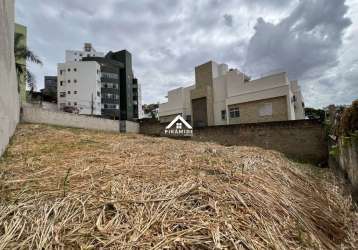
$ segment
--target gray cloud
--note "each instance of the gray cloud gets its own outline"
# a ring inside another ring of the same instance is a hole
[[[229,14],[225,14],[224,17],[225,25],[229,26],[230,27],[234,26],[233,25],[233,16]]]
[[[41,56],[45,64],[43,68],[33,67],[41,88],[44,74],[56,74],[56,64],[64,60],[65,49],[80,49],[85,41],[92,42],[95,48],[100,51],[127,49],[132,52],[134,71],[142,85],[143,98],[146,103],[150,102],[163,101],[168,90],[193,83],[194,78],[194,66],[212,60],[229,63],[231,67],[237,67],[262,73],[271,67],[285,66],[291,75],[300,78],[310,76],[318,81],[313,82],[314,87],[305,89],[306,93],[313,94],[323,86],[329,86],[313,77],[329,67],[337,68],[341,61],[337,59],[337,51],[342,43],[342,32],[349,24],[349,20],[343,17],[347,8],[342,1],[322,0],[313,1],[311,5],[295,0],[211,0],[207,1],[175,0],[164,0],[160,1],[148,0],[127,1],[123,0],[103,0],[100,5],[98,0],[75,0],[49,1],[34,0],[30,1],[17,1],[16,14],[17,21],[28,26],[28,39],[30,47]],[[311,99],[312,106],[324,103],[323,99],[319,101]],[[354,79],[356,75],[347,73],[346,77]],[[255,24],[255,20],[261,16],[264,17]],[[325,78],[332,79],[330,75]]]
[[[250,72],[255,73],[263,72],[278,69],[284,69],[288,71],[290,77],[303,79],[308,74],[321,74],[322,71],[337,65],[337,53],[342,44],[343,32],[351,23],[350,19],[345,17],[348,7],[342,1],[309,0],[307,1],[301,1],[288,17],[284,19],[277,24],[266,22],[263,18],[259,18],[255,27],[255,33],[250,40],[246,62],[246,67]]]

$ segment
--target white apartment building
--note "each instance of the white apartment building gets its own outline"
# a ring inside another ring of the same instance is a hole
[[[65,58],[65,62],[69,62],[82,61],[82,58],[87,57],[104,57],[104,53],[102,52],[98,52],[93,48],[91,43],[85,43],[82,51],[80,50],[66,50]]]
[[[58,104],[58,110],[64,110],[65,108],[72,108],[73,112],[86,115],[101,115],[101,76],[100,65],[94,61],[75,61],[58,64],[58,86],[57,90]]]
[[[252,80],[248,76],[236,69],[229,70],[227,64],[219,64],[211,61],[195,68],[195,85],[175,89],[168,92],[168,102],[159,105],[159,116],[161,122],[170,122],[176,115],[180,114],[188,121],[197,127],[207,126],[235,124],[304,119],[304,106],[303,99],[300,88],[297,81],[289,81],[285,72],[275,74]]]
[[[142,95],[141,84],[137,84],[138,86],[138,92],[137,90],[138,99],[137,103],[138,109],[138,119],[140,119],[144,118],[144,114],[142,100]]]

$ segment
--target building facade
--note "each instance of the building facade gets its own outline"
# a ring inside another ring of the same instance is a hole
[[[80,114],[89,115],[101,115],[101,76],[100,65],[94,61],[90,61],[86,62],[83,61],[79,62],[70,62],[58,64],[58,89],[57,93],[58,109],[62,111],[69,111]]]
[[[101,115],[108,118],[115,119],[120,119],[120,113],[121,109],[120,104],[120,72],[122,67],[123,69],[123,64],[119,62],[111,60],[107,58],[103,57],[90,57],[88,58],[83,58],[83,61],[91,61],[96,62],[100,65],[101,77]]]
[[[93,48],[91,43],[85,43],[84,46],[83,50],[66,50],[65,55],[65,62],[69,62],[82,61],[83,58],[90,57],[104,57],[104,53],[102,52],[98,52]]]
[[[61,108],[59,103],[59,108],[63,110],[66,109],[74,109],[81,114],[88,114],[100,115],[107,118],[125,120],[135,120],[139,118],[138,106],[141,102],[140,86],[137,79],[134,77],[132,67],[132,56],[128,51],[124,50],[116,52],[109,52],[104,57],[104,53],[96,51],[88,42],[84,47],[84,51],[66,51],[66,63],[58,65],[58,88],[63,90],[57,95],[61,98]],[[72,88],[68,81],[76,81],[77,86],[82,85],[80,89],[89,88],[89,92],[79,93],[78,86],[76,90]],[[66,100],[63,96],[69,98],[68,93],[74,93],[71,91],[76,91],[76,96],[82,100],[73,100],[74,96],[70,96],[70,100]],[[90,109],[83,103],[91,103],[94,102],[94,109]],[[100,97],[100,110],[97,109],[97,97]],[[65,70],[72,67],[72,71]],[[94,93],[94,99],[92,99],[92,93]],[[66,74],[61,76],[61,72]],[[100,91],[97,90],[99,85]],[[95,73],[99,70],[99,74]],[[81,103],[80,107],[77,106]]]
[[[174,89],[168,92],[168,102],[160,105],[159,110],[160,122],[170,122],[176,115],[180,114],[195,127],[246,123],[250,123],[304,119],[304,106],[303,99],[300,88],[297,81],[289,81],[286,73],[284,72],[263,77],[258,79],[252,80],[245,74],[236,69],[228,69],[228,65],[210,61],[195,68],[195,85],[183,88]]]
[[[44,86],[43,93],[48,94],[52,93],[57,94],[57,76],[44,76]]]
[[[124,50],[116,52],[110,52],[106,54],[106,56],[102,58],[98,57],[90,57],[81,59],[84,61],[97,61],[101,66],[101,71],[102,75],[101,79],[102,83],[102,115],[108,117],[123,120],[135,120],[139,118],[138,105],[139,103],[141,106],[141,100],[140,85],[137,79],[134,77],[132,67],[132,57],[129,51]]]

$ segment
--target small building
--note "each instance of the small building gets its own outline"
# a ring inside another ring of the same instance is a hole
[[[236,69],[229,69],[227,64],[218,64],[215,62],[211,61],[195,67],[195,85],[175,89],[168,92],[168,102],[159,105],[159,116],[162,123],[168,123],[179,114],[195,127],[249,123],[304,119],[304,105],[300,87],[296,81],[289,81],[285,72],[270,75],[252,80],[245,74]]]

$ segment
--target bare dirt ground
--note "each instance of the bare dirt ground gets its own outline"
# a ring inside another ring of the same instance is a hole
[[[18,127],[14,139],[0,162],[0,249],[189,249],[358,249],[358,216],[349,198],[342,195],[338,184],[328,169],[322,169],[290,161],[277,152],[251,147],[225,147],[217,144],[148,137],[129,134],[123,135],[76,129],[53,127],[43,125],[23,124]]]

